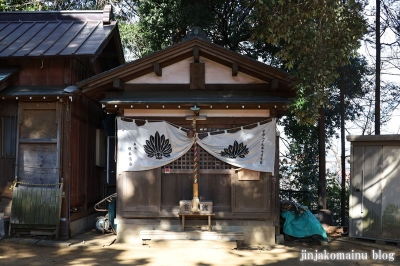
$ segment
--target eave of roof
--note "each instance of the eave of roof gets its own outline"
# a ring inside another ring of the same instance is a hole
[[[103,100],[99,101],[104,104],[184,104],[224,104],[228,103],[239,104],[254,104],[277,103],[285,104],[289,102],[287,99],[270,95],[264,91],[216,91],[194,90],[189,90],[185,91],[168,91],[168,93],[163,92],[145,91],[123,92],[122,93],[107,95]]]
[[[20,68],[16,67],[9,67],[7,68],[0,68],[0,91],[10,85],[11,85],[14,79],[17,79],[17,73],[19,72]]]
[[[70,91],[66,92],[66,86],[10,86],[0,91],[0,97],[4,98],[19,97],[44,97],[48,96],[53,97],[63,97],[68,96],[73,94]]]

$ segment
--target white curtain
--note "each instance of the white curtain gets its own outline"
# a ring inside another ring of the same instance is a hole
[[[198,144],[206,151],[220,160],[235,166],[251,170],[265,172],[274,172],[275,154],[275,137],[276,133],[275,124],[275,118],[271,122],[254,127],[250,129],[242,129],[234,133],[225,132],[221,134],[210,134],[209,132],[207,137],[198,140]]]
[[[183,130],[165,122],[147,122],[142,126],[137,126],[134,120],[130,122],[117,118],[118,136],[118,167],[119,171],[139,171],[157,168],[170,163],[183,155],[190,149],[194,142],[193,138],[189,138]],[[275,156],[275,141],[276,123],[274,118],[271,122],[264,124],[259,124],[255,127],[248,129],[242,128],[233,134],[226,131],[216,133],[210,133],[205,137],[201,139],[197,139],[198,145],[212,155],[221,160],[235,166],[251,170],[265,172],[274,172]]]
[[[135,120],[131,122],[124,121],[120,118],[117,118],[117,126],[118,130],[117,135],[118,147],[118,151],[117,155],[119,171],[139,171],[157,168],[170,163],[185,154],[191,147],[193,143],[193,139],[187,137],[186,132],[165,122],[147,122],[142,126],[137,126]]]

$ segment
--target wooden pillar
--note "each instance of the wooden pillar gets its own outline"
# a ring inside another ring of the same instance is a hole
[[[192,109],[194,113],[192,123],[192,127],[194,134],[193,133],[194,143],[193,145],[194,149],[194,154],[193,175],[193,195],[191,213],[196,213],[200,212],[199,208],[198,187],[198,152],[197,141],[196,126],[197,128],[196,120],[196,116],[198,113],[199,108],[195,106],[196,107],[190,108]]]

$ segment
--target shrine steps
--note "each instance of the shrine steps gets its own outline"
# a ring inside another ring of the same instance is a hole
[[[198,247],[221,248],[236,248],[241,246],[244,239],[244,235],[243,232],[210,231],[195,230],[177,231],[151,230],[141,230],[140,232],[140,236],[143,245],[172,246]]]

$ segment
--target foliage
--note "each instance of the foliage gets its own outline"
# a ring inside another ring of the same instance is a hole
[[[312,209],[316,208],[317,204],[318,165],[318,140],[318,130],[317,126],[312,126],[300,124],[294,115],[289,115],[279,122],[279,125],[283,126],[285,135],[289,139],[282,139],[285,145],[284,154],[281,154],[280,167],[280,189],[302,191],[299,193],[293,194],[293,200]]]
[[[340,184],[335,173],[328,173],[326,190],[327,194],[327,207],[332,213],[334,225],[348,225],[349,211],[349,197],[350,193],[349,186],[350,186],[349,182],[346,182],[345,200],[345,217],[346,221],[341,222],[341,191],[342,189]]]
[[[328,135],[332,136],[335,135],[337,139],[339,137],[336,133],[331,131],[340,128],[341,117],[340,116],[341,112],[340,111],[341,106],[340,101],[340,88],[342,84],[344,88],[345,106],[345,121],[354,121],[355,123],[362,120],[365,111],[364,107],[360,104],[359,100],[365,97],[372,88],[373,85],[367,77],[374,72],[368,65],[364,57],[350,58],[350,64],[338,69],[341,74],[340,78],[336,79],[330,88],[330,93],[326,110],[326,131],[330,131]]]
[[[300,123],[293,113],[279,120],[279,125],[283,126],[285,138],[281,138],[285,147],[282,149],[285,153],[281,154],[280,167],[280,172],[281,186],[283,189],[299,191],[308,191],[308,193],[293,193],[293,199],[301,204],[309,206],[311,209],[317,207],[317,186],[319,178],[319,170],[318,163],[319,159],[318,136],[318,125],[309,125]],[[325,131],[327,148],[329,148],[332,138],[338,138],[336,129],[340,128],[340,86],[342,81],[345,89],[345,120],[352,120],[359,119],[363,110],[361,106],[354,104],[354,99],[362,96],[365,92],[363,86],[364,82],[363,77],[370,71],[364,58],[351,58],[350,64],[340,69],[343,73],[343,80],[337,79],[329,88],[330,92],[328,102],[328,107],[325,112]],[[327,206],[331,200],[327,196]],[[327,190],[331,188],[327,184]]]
[[[259,22],[253,35],[253,40],[262,40],[280,49],[276,56],[282,60],[286,68],[290,70],[296,83],[297,95],[291,105],[291,109],[302,123],[314,124],[318,117],[318,109],[326,105],[329,97],[329,87],[338,77],[338,68],[347,65],[359,46],[358,41],[365,31],[366,27],[361,12],[363,7],[359,2],[351,0],[347,1],[311,0],[304,1],[286,0],[275,1],[269,0],[260,1],[256,7],[256,15]]]
[[[100,10],[104,8],[104,6],[110,1],[103,0],[97,1],[99,0],[78,1],[74,0],[67,1],[55,0],[51,1],[19,0],[0,0],[0,11],[34,11],[57,10]]]
[[[142,56],[154,52],[181,41],[191,27],[197,26],[203,29],[209,37],[211,42],[254,58],[258,58],[258,50],[266,47],[260,43],[257,48],[250,42],[250,38],[253,32],[253,26],[256,22],[254,21],[253,10],[255,0],[231,0],[229,1],[217,0],[192,1],[186,0],[177,1],[173,0],[161,0],[157,1],[145,0],[138,0],[137,7],[138,21],[132,32],[130,44],[136,42],[135,51],[135,55]],[[270,56],[265,55],[266,58]]]

